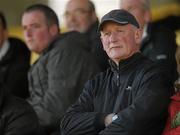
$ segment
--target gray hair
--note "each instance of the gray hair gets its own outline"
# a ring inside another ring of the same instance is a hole
[[[150,10],[150,0],[139,0],[139,2],[144,10]],[[127,1],[125,0],[120,0],[120,5],[122,1]]]
[[[91,12],[95,12],[95,7],[94,3],[90,0],[88,0],[88,3],[89,9]]]

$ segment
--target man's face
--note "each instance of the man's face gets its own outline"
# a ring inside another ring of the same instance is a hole
[[[107,54],[114,62],[119,63],[119,61],[127,58],[131,56],[135,53],[139,51],[139,47],[138,45],[140,41],[140,34],[137,28],[129,24],[127,25],[121,25],[117,23],[111,22],[106,22],[103,27],[103,29],[101,32],[101,38],[103,45],[103,47]]]
[[[41,11],[30,11],[32,12],[27,12],[23,14],[22,21],[23,32],[25,40],[27,45],[30,50],[40,54],[42,51],[48,47],[49,43],[52,39],[53,38],[53,34],[49,31],[51,31],[51,27],[48,26],[47,23],[46,19],[44,15]]]
[[[92,25],[93,21],[93,15],[94,13],[90,11],[88,4],[88,1],[86,0],[71,0],[67,3],[66,7],[65,16],[65,20],[67,28],[69,31],[73,31],[73,30],[83,33],[85,33],[89,28]]]

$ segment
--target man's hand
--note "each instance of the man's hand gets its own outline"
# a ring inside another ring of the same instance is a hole
[[[106,127],[112,123],[112,117],[116,114],[113,113],[108,115],[105,117],[105,125]]]
[[[117,119],[119,117],[114,113],[110,114],[105,117],[105,125],[106,127],[110,125],[113,121]]]

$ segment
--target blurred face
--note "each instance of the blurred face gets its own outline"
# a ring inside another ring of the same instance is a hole
[[[136,18],[141,27],[142,29],[146,23],[150,22],[151,18],[150,15],[150,11],[144,8],[143,4],[143,0],[120,0],[120,8],[123,9],[127,10],[128,11],[133,14]]]
[[[22,24],[24,37],[27,45],[30,50],[40,54],[45,49],[48,47],[49,43],[52,39],[57,33],[54,33],[52,32],[53,26],[48,26],[47,23],[46,19],[44,15],[41,11],[30,11],[32,12],[27,12],[23,14],[22,19]]]
[[[7,30],[2,27],[0,22],[0,49],[2,47],[4,42],[7,38]]]
[[[106,22],[103,27],[103,29],[101,32],[101,38],[103,45],[103,47],[107,54],[114,62],[118,64],[119,62],[120,61],[127,58],[131,56],[135,53],[139,51],[139,50],[140,34],[141,36],[139,29],[136,28],[130,24],[126,25],[121,25],[117,23],[111,22]]]
[[[86,0],[71,0],[67,3],[66,7],[65,16],[65,20],[67,28],[69,31],[73,31],[73,30],[83,33],[87,31],[94,21],[94,19],[95,13],[91,11],[90,10],[88,5],[88,1]]]

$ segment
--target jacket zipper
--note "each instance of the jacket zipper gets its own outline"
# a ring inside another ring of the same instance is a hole
[[[117,82],[116,83],[118,87],[120,85],[120,81],[119,68],[119,64],[117,67],[117,71],[118,71],[116,76]]]

